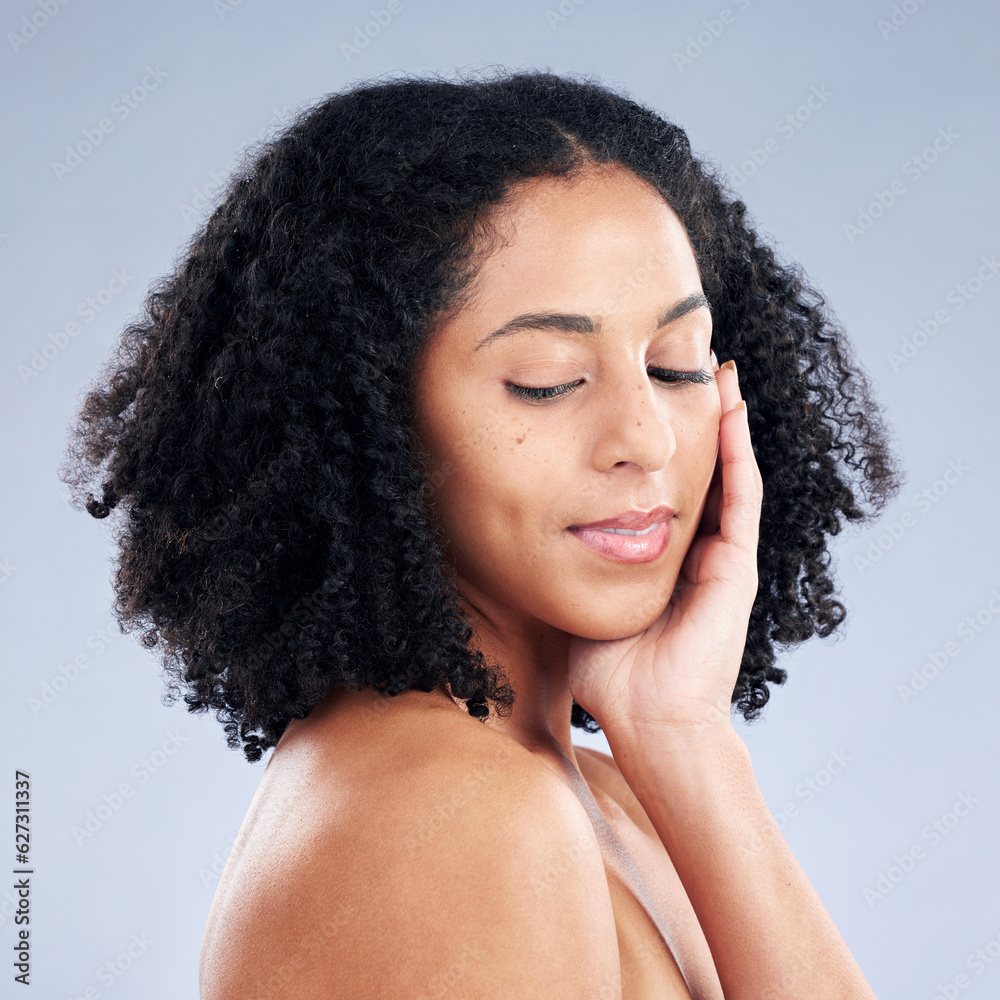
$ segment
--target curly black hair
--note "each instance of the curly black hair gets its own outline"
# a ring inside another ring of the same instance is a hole
[[[156,281],[83,398],[60,473],[77,506],[102,519],[116,507],[115,614],[123,630],[141,629],[143,646],[162,651],[168,705],[183,690],[189,712],[215,710],[230,745],[254,762],[335,685],[396,693],[449,687],[472,716],[509,715],[515,696],[503,668],[476,649],[434,526],[412,422],[411,387],[415,361],[433,320],[455,314],[495,231],[494,210],[511,202],[519,182],[544,175],[568,177],[592,164],[619,164],[651,183],[685,224],[712,312],[714,351],[737,362],[764,489],[758,557],[759,585],[733,701],[749,721],[769,699],[767,682],[784,683],[773,649],[832,633],[847,614],[835,595],[825,537],[878,514],[903,485],[883,417],[845,335],[798,266],[779,263],[714,164],[695,158],[683,129],[593,77],[493,69],[456,78],[400,76],[364,82],[297,112],[277,136],[250,150],[171,274]],[[574,701],[571,724],[596,733],[597,722]]]

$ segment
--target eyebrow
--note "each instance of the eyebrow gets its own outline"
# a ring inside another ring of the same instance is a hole
[[[593,335],[601,333],[601,322],[583,314],[570,314],[546,312],[523,314],[512,319],[480,341],[473,350],[477,351],[495,339],[524,330],[550,329],[565,332]],[[711,308],[706,296],[701,293],[693,293],[668,308],[657,323],[657,329],[661,329],[692,311],[702,307]]]

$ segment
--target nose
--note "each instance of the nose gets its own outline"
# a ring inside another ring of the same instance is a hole
[[[603,472],[619,466],[634,466],[648,473],[660,470],[669,462],[677,446],[670,408],[663,388],[656,386],[654,378],[644,372],[639,376],[631,372],[607,384],[594,415],[595,426],[592,459],[595,468]]]

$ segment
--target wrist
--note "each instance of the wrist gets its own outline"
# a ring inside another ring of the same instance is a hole
[[[744,764],[749,762],[749,751],[728,717],[724,720],[706,721],[678,720],[653,723],[634,723],[605,734],[617,766],[629,784],[647,785],[653,780],[662,792],[664,782],[697,783],[718,778],[720,769],[725,767],[727,762]]]

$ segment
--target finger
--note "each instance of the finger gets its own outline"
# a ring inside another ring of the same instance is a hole
[[[735,367],[735,361],[731,359],[725,362],[715,373],[716,382],[718,387],[720,398],[722,415],[729,411],[741,398],[741,392],[739,386],[739,381]]]
[[[723,415],[743,398],[735,365],[735,361],[729,360],[719,370],[716,374],[716,378],[719,388]],[[762,479],[751,443],[749,453],[753,474],[757,484],[758,494],[762,493]],[[721,458],[721,423],[720,425],[720,460]]]
[[[717,449],[716,460],[711,480],[706,493],[706,497],[701,516],[699,528],[697,533],[710,535],[719,532],[722,495],[722,468],[719,450]]]
[[[720,523],[722,492],[722,477],[721,450],[717,441],[716,457],[712,475],[706,494],[696,535],[710,535],[718,532]],[[720,402],[722,398],[721,386],[725,383],[718,376],[720,365],[713,349],[710,353],[710,361],[713,375],[716,379],[717,387],[720,391]],[[723,411],[727,407],[723,404]]]
[[[720,459],[722,466],[722,509],[720,515],[720,532],[723,540],[745,550],[754,560],[749,564],[755,567],[760,515],[760,499],[757,481],[758,472],[750,438],[747,411],[740,397],[737,372],[724,366],[717,375],[723,407],[720,423]]]

